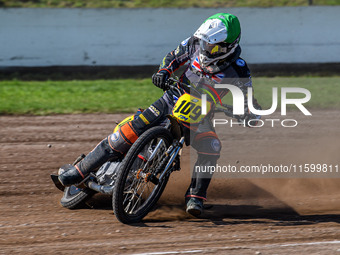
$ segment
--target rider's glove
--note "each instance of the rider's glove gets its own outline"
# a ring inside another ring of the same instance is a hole
[[[158,87],[164,90],[165,88],[165,83],[166,81],[169,77],[169,72],[168,72],[165,70],[160,70],[160,71],[154,74],[153,73],[152,80],[153,84]]]

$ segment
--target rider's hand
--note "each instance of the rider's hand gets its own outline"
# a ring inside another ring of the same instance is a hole
[[[153,73],[152,79],[152,83],[153,81],[154,85],[164,90],[165,88],[165,83],[166,81],[169,77],[169,72],[168,72],[164,70],[160,70],[160,71],[154,74]]]

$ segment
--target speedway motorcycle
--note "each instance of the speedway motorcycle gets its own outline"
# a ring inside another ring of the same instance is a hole
[[[94,193],[100,193],[112,195],[112,204],[114,213],[116,217],[120,222],[128,224],[139,222],[152,210],[162,194],[166,186],[172,172],[180,170],[181,152],[184,144],[189,145],[189,135],[188,131],[183,124],[199,124],[207,115],[202,115],[202,104],[201,93],[195,88],[187,84],[182,83],[174,78],[169,78],[167,82],[167,89],[176,89],[181,94],[173,109],[172,114],[167,116],[167,119],[163,125],[153,127],[144,132],[131,147],[125,156],[121,161],[107,162],[102,165],[95,173],[92,173],[87,177],[77,186],[64,187],[59,183],[57,175],[50,175],[57,188],[63,191],[63,196],[60,201],[62,206],[71,209],[80,208]],[[218,108],[207,101],[207,111],[221,112],[230,117],[240,120],[240,116],[233,115],[232,110],[232,106],[223,104]],[[130,116],[117,125],[116,130],[120,126],[133,119],[135,116]],[[177,88],[176,83],[186,88],[191,93],[182,92]],[[75,165],[86,156],[82,154],[73,164]]]

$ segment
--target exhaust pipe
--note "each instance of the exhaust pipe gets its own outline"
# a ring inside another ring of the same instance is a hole
[[[92,189],[100,193],[111,195],[112,195],[114,187],[115,186],[101,185],[100,185],[92,181],[88,181],[86,185],[91,189]]]

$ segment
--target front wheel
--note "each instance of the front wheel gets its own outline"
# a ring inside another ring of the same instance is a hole
[[[169,177],[167,174],[162,180],[158,179],[161,172],[160,166],[164,166],[164,155],[166,151],[172,143],[173,139],[171,133],[165,128],[157,126],[150,129],[143,133],[132,146],[122,162],[113,194],[113,208],[115,216],[120,222],[128,224],[139,222],[147,215],[160,198],[168,181]]]

